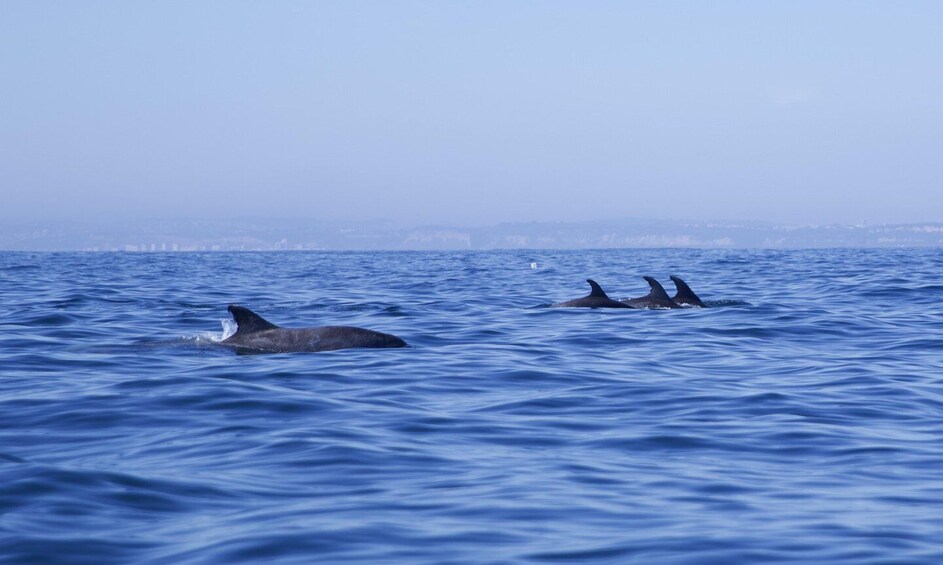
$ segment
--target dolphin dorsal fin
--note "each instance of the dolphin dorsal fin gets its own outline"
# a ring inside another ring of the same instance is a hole
[[[279,328],[278,327],[247,308],[234,304],[230,304],[228,310],[236,321],[237,327],[237,334],[242,334],[253,333],[266,330]]]
[[[591,285],[591,290],[590,297],[597,297],[608,298],[608,296],[602,289],[595,281],[591,279],[587,279],[587,282]]]
[[[649,276],[642,277],[648,282],[651,288],[649,298],[656,300],[667,301],[671,302],[671,300],[664,288],[657,280]]]
[[[675,298],[676,300],[682,299],[687,302],[700,304],[702,301],[685,282],[681,278],[671,274],[670,278],[675,284],[677,291]]]

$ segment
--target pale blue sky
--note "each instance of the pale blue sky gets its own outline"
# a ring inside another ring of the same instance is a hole
[[[86,218],[285,216],[351,220],[389,218],[418,223],[486,224],[504,221],[570,221],[613,218],[748,219],[803,223],[943,221],[943,2],[380,2],[70,2],[0,0],[0,219],[54,220]]]

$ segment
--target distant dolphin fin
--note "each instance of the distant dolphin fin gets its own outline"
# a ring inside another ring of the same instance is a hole
[[[669,276],[676,286],[677,292],[674,299],[679,302],[685,302],[691,304],[704,304],[701,300],[685,282],[681,278],[674,275]]]
[[[649,283],[651,290],[649,296],[651,299],[671,302],[671,299],[661,284],[655,279],[649,276],[642,277]]]
[[[274,329],[279,327],[269,322],[247,308],[234,304],[228,305],[228,310],[231,314],[236,322],[237,326],[237,333],[242,334],[253,333],[265,330]]]
[[[587,281],[590,285],[592,290],[589,297],[597,297],[608,298],[608,296],[602,289],[595,281],[591,279],[587,279]]]

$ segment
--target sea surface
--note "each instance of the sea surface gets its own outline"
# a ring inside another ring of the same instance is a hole
[[[270,563],[756,563],[943,564],[943,250],[661,250],[590,251],[167,253],[0,253],[0,563],[163,564]],[[410,348],[244,355],[218,343],[234,327],[225,307],[239,303],[282,326],[355,325],[395,334]],[[586,295],[591,277],[616,298],[646,295],[645,274],[657,277],[674,294],[669,274],[680,275],[712,308],[675,310],[594,310],[549,308],[549,304]]]

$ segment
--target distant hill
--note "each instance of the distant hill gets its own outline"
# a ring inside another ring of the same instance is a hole
[[[220,251],[247,250],[440,250],[626,248],[805,248],[828,247],[943,247],[943,223],[803,226],[752,222],[704,222],[631,219],[570,223],[535,222],[527,223],[505,223],[484,227],[432,226],[410,226],[387,220],[361,223],[298,219],[242,219],[228,220],[152,220],[105,225],[78,222],[44,226],[6,223],[0,225],[0,249],[15,251]]]

